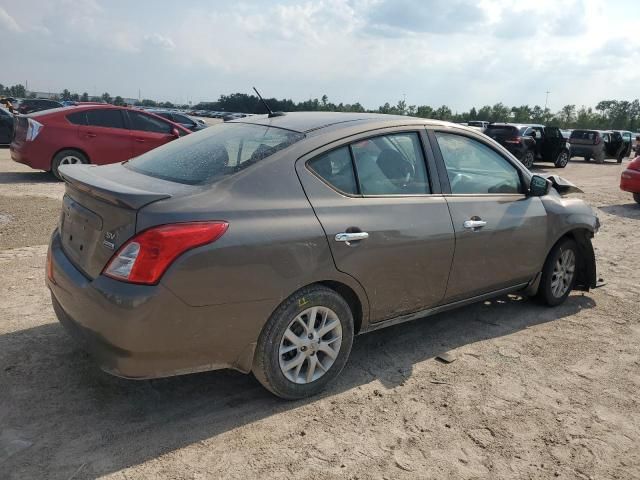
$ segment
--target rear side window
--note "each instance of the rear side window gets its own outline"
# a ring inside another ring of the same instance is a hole
[[[485,132],[486,135],[491,136],[505,137],[516,136],[520,133],[517,127],[507,126],[488,126]]]
[[[237,123],[233,124],[221,124],[203,130],[196,135],[189,135],[146,153],[124,164],[135,171],[151,176],[171,181],[193,185],[213,182],[240,171],[288,147],[304,138],[303,134],[273,127],[258,125]]]
[[[77,125],[86,125],[87,123],[86,114],[85,110],[80,112],[76,112],[66,116],[67,120],[71,123]]]
[[[340,191],[349,194],[358,194],[358,189],[355,177],[350,153],[348,147],[342,147],[315,158],[308,162],[308,167],[331,186]]]
[[[591,140],[591,141],[595,140],[598,134],[598,133],[594,131],[575,130],[571,133],[570,137],[571,139],[586,140]]]
[[[376,137],[357,142],[351,145],[361,191],[362,195],[396,195],[427,194],[431,192],[427,178],[426,166],[418,134],[414,132],[407,132]]]
[[[87,125],[91,126],[107,128],[111,128],[124,129],[125,127],[121,111],[114,109],[104,109],[100,110],[90,110],[86,112],[86,117]]]
[[[133,130],[157,133],[167,134],[171,133],[173,126],[170,124],[159,119],[139,112],[130,111],[128,112],[131,123],[131,129]]]

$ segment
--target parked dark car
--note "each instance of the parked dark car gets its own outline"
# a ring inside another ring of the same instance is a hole
[[[14,125],[14,115],[8,110],[0,106],[0,145],[6,145],[10,143],[12,138]]]
[[[47,282],[58,319],[88,349],[107,372],[129,378],[150,378],[221,368],[250,372],[269,390],[282,398],[301,398],[318,393],[340,373],[350,353],[354,335],[411,320],[511,292],[537,296],[548,305],[562,304],[571,290],[595,287],[596,269],[591,239],[599,224],[592,208],[577,198],[562,198],[563,182],[531,174],[508,151],[476,130],[448,123],[401,116],[322,112],[300,112],[270,118],[264,115],[219,124],[166,145],[127,162],[103,166],[63,166],[60,170],[66,184],[61,221],[52,236],[47,257]]]
[[[528,168],[532,168],[535,161],[552,162],[558,168],[565,168],[570,158],[570,150],[569,145],[563,136],[559,128],[535,124],[533,125],[498,123],[492,123],[485,129],[484,133],[498,142],[513,154]]]
[[[618,132],[580,129],[577,129],[572,132],[569,140],[571,148],[571,155],[574,157],[583,157],[586,162],[594,159],[596,163],[602,164],[607,159],[615,159],[620,164],[631,145],[631,139],[626,143],[622,135]]]
[[[14,107],[19,114],[27,114],[52,109],[59,108],[63,107],[63,104],[57,101],[45,99],[19,99],[13,103]]]
[[[192,131],[198,131],[208,127],[207,123],[200,119],[193,118],[183,113],[172,111],[158,110],[154,110],[150,112],[165,118],[186,128]]]

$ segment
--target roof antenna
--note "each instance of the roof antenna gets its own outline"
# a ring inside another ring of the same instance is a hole
[[[277,112],[273,112],[267,103],[255,87],[253,87],[253,89],[256,93],[268,112],[268,118],[271,118],[280,116],[284,116],[287,114],[284,112],[279,111]]]

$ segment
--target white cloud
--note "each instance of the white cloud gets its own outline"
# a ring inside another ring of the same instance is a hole
[[[20,32],[23,30],[16,21],[4,8],[0,6],[0,29],[5,29],[12,32]]]
[[[302,100],[327,94],[333,102],[360,102],[369,107],[396,101],[406,93],[409,104],[449,105],[455,110],[483,104],[544,104],[544,91],[551,90],[554,103],[594,104],[603,96],[614,98],[637,96],[635,87],[640,79],[640,72],[635,66],[640,41],[635,39],[640,17],[633,0],[538,0],[533,4],[515,0],[293,0],[268,2],[250,0],[216,4],[215,10],[205,0],[191,0],[188,5],[168,4],[159,9],[150,2],[108,2],[104,0],[34,0],[28,4],[16,1],[11,7],[0,8],[0,43],[10,46],[7,59],[13,67],[0,75],[0,83],[24,81],[50,89],[107,90],[114,95],[133,96],[140,87],[146,97],[212,99],[221,94],[249,90],[255,82],[268,95]]]
[[[170,51],[175,49],[175,44],[171,38],[162,35],[158,33],[153,33],[144,36],[144,41],[149,45]]]

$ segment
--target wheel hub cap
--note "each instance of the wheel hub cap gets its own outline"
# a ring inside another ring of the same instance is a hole
[[[551,290],[553,295],[557,298],[562,297],[571,287],[575,272],[575,253],[571,250],[566,250],[561,253],[554,267],[551,282]]]
[[[339,353],[342,339],[342,330],[341,323],[335,312],[326,307],[317,306],[306,309],[293,319],[285,331],[279,346],[279,364],[282,372],[288,380],[300,384],[310,383],[322,377],[334,363]]]

